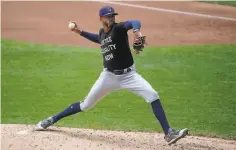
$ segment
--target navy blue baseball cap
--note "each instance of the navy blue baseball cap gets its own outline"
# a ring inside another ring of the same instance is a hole
[[[109,6],[106,6],[102,7],[99,11],[99,13],[100,17],[112,15],[118,15],[118,13],[116,13],[113,7]]]

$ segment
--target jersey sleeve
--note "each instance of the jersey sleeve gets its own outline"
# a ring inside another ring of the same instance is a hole
[[[140,30],[141,26],[141,24],[139,20],[127,20],[129,21],[122,22],[118,24],[118,28],[121,30],[126,31],[126,32],[132,29],[133,29],[134,32]]]
[[[97,34],[92,33],[84,31],[82,31],[81,33],[81,37],[82,36],[87,39],[96,43],[100,44],[99,39],[99,35]]]

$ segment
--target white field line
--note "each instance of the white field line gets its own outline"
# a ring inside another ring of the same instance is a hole
[[[173,13],[187,15],[202,17],[215,19],[226,20],[232,21],[236,21],[236,18],[232,18],[219,16],[210,15],[197,13],[189,12],[174,10],[162,8],[154,7],[145,6],[133,4],[124,3],[120,2],[103,1],[99,1],[102,3],[106,3],[111,4],[124,6],[136,8],[146,9],[148,10],[159,11]]]

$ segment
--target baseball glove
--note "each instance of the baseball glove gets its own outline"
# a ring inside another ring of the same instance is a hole
[[[146,44],[146,36],[142,36],[134,38],[133,47],[133,49],[139,51],[143,51],[144,47],[144,44]]]

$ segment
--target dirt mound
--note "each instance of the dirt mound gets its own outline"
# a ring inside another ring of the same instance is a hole
[[[53,127],[47,131],[33,131],[34,126],[30,125],[7,125],[3,124],[1,128],[2,128],[2,149],[5,150],[69,150],[77,150],[79,149],[86,150],[90,149],[95,150],[102,150],[106,149],[111,150],[111,149],[116,150],[120,149],[125,150],[131,149],[134,150],[171,150],[182,149],[186,150],[209,149],[220,149],[231,150],[236,149],[236,141],[230,141],[218,139],[202,137],[187,136],[187,137],[179,141],[177,144],[170,146],[167,145],[163,138],[163,134],[155,133],[131,132],[112,131],[108,131],[85,129],[81,129],[60,127]]]

